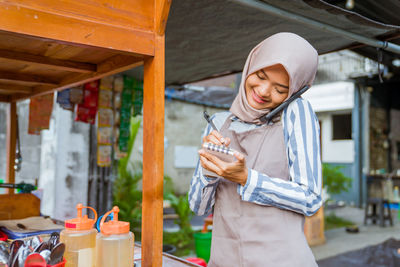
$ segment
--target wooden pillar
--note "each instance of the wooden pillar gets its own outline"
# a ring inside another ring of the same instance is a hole
[[[164,36],[156,36],[155,43],[155,56],[146,59],[144,63],[144,86],[143,113],[143,192],[142,215],[142,266],[146,267],[151,266],[157,267],[162,266],[162,249],[163,227],[163,180],[164,158],[164,56]]]
[[[6,182],[9,183],[15,183],[15,173],[14,166],[15,162],[16,144],[16,126],[17,120],[16,118],[17,114],[16,107],[16,103],[12,101],[9,105],[9,108],[7,116],[7,140],[6,149],[7,153],[6,176]],[[8,189],[9,194],[14,194],[14,190],[12,189]]]

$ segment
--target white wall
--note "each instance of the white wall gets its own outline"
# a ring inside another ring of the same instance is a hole
[[[84,123],[74,121],[74,113],[69,111],[63,110],[58,104],[54,104],[50,125],[50,130],[42,130],[42,144],[39,187],[43,189],[43,200],[41,204],[41,212],[44,214],[60,220],[70,219],[76,216],[76,204],[80,202],[86,205],[87,201],[88,187],[89,147],[89,125]]]
[[[354,145],[354,140],[332,140],[333,129],[332,114],[350,114],[354,106],[354,84],[350,82],[335,82],[313,86],[302,96],[309,101],[317,115],[321,123],[322,160],[323,162],[330,163],[353,163],[355,154]]]
[[[354,106],[354,84],[350,82],[335,82],[331,83],[316,85],[312,86],[308,91],[303,94],[303,97],[308,100],[311,104],[315,112],[322,112],[344,110],[351,110]]]
[[[328,113],[321,113],[317,115],[321,123],[321,131],[322,153],[322,161],[325,163],[353,163],[355,154],[354,145],[354,140],[332,140],[332,131],[333,133],[332,124],[332,116],[336,112],[330,112]],[[347,111],[341,112],[341,114],[346,113],[351,113],[351,109]]]

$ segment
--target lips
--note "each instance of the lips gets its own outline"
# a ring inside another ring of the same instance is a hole
[[[255,102],[262,104],[269,102],[265,100],[260,97],[256,94],[255,90],[252,90],[252,97]]]

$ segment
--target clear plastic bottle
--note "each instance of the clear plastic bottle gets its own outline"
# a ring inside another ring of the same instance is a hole
[[[106,213],[103,217],[100,224],[100,232],[97,236],[96,249],[96,267],[132,267],[134,258],[134,237],[133,233],[129,231],[130,227],[129,222],[118,221],[118,216],[119,208],[115,205],[112,210]],[[113,220],[106,222],[104,222],[107,217],[113,211]]]
[[[66,244],[66,249],[64,255],[66,262],[66,267],[95,267],[95,251],[97,230],[93,228],[93,226],[97,219],[97,213],[93,208],[89,207],[85,207],[81,204],[78,204],[76,208],[77,208],[77,218],[71,219],[65,221],[65,230],[61,231],[60,236],[60,241]],[[92,210],[95,215],[95,219],[89,219],[87,215],[82,217],[82,209],[87,208]]]

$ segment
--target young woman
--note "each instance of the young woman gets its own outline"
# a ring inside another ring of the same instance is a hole
[[[189,193],[189,200],[192,211],[200,215],[209,213],[213,210],[213,229],[210,266],[228,267],[233,266],[253,267],[262,266],[284,267],[301,266],[317,266],[313,255],[303,233],[304,217],[314,214],[321,207],[321,170],[318,120],[310,105],[306,100],[299,98],[291,103],[283,112],[267,125],[261,122],[260,118],[268,113],[305,85],[311,86],[316,74],[318,59],[318,53],[304,38],[292,33],[278,33],[264,40],[251,51],[244,67],[239,92],[229,111],[215,114],[212,119],[219,131],[211,131],[210,125],[205,129],[203,141],[226,146],[238,151],[235,155],[236,161],[231,163],[225,162],[201,148],[199,162],[193,176]],[[214,178],[203,175],[203,168],[216,173],[220,177]]]

